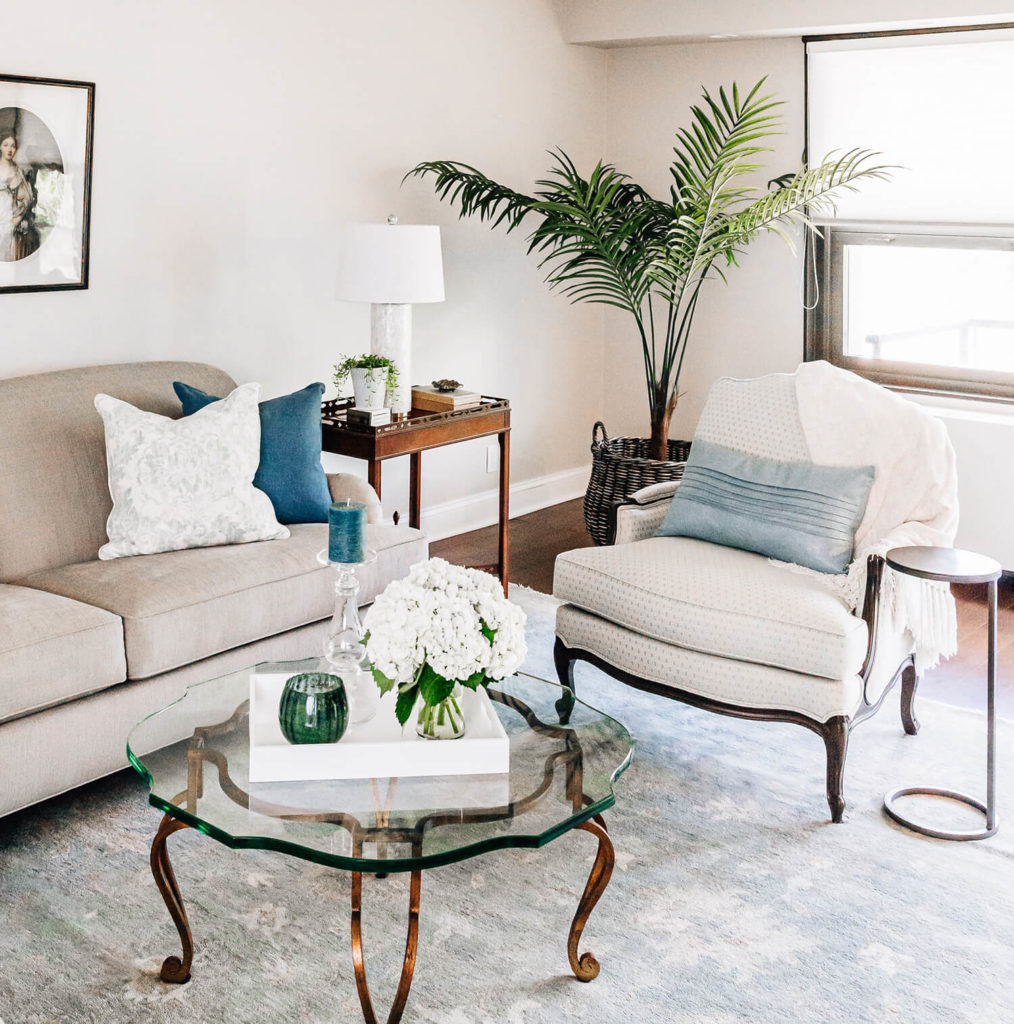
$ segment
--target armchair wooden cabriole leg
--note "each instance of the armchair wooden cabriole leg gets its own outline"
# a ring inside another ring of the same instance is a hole
[[[910,660],[903,670],[901,680],[901,716],[904,729],[908,735],[916,735],[919,730],[919,723],[914,712],[914,701],[919,681],[914,661]]]
[[[826,749],[827,760],[826,773],[826,789],[827,799],[833,823],[842,823],[846,800],[843,796],[844,770],[851,724],[850,720],[844,716],[834,716],[822,725],[822,734]]]

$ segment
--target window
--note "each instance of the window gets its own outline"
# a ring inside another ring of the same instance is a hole
[[[997,131],[997,125],[1014,123],[1014,96],[1003,86],[1004,69],[1014,64],[1014,29],[807,41],[807,93],[808,148],[816,161],[832,148],[871,147],[883,153],[883,162],[897,166],[890,182],[866,185],[840,202],[835,216],[820,226],[824,237],[816,242],[806,333],[806,358],[824,358],[889,385],[945,390],[1014,399],[1014,195],[1009,184],[1014,151],[1011,132]]]
[[[889,385],[948,390],[1004,397],[1014,395],[1014,243],[1002,238],[847,229],[827,226],[815,257],[821,274],[808,329],[808,358],[824,358]]]

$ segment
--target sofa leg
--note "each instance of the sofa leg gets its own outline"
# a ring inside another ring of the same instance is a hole
[[[555,704],[560,724],[568,725],[575,702],[574,662],[568,649],[561,639],[557,636],[554,647],[554,661],[559,681],[561,685],[568,688]]]
[[[901,685],[901,715],[904,731],[909,735],[916,735],[919,730],[919,723],[914,712],[914,701],[918,685],[918,677],[914,662],[910,660],[902,672]]]
[[[849,720],[844,716],[836,716],[824,723],[822,733],[825,744],[827,760],[826,773],[826,791],[832,822],[837,823],[842,822],[845,805],[843,794],[844,770],[850,727]]]

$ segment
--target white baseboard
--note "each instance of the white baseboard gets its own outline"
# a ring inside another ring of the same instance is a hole
[[[421,511],[421,527],[429,540],[434,541],[489,526],[498,522],[499,505],[498,490],[494,488],[476,494],[426,507]],[[510,514],[512,518],[585,495],[591,467],[582,466],[515,483],[510,486]]]

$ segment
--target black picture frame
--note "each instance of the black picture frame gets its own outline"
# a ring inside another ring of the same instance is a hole
[[[0,74],[0,293],[77,290],[89,288],[90,238],[95,86],[92,82]],[[13,137],[14,157],[9,156]]]

